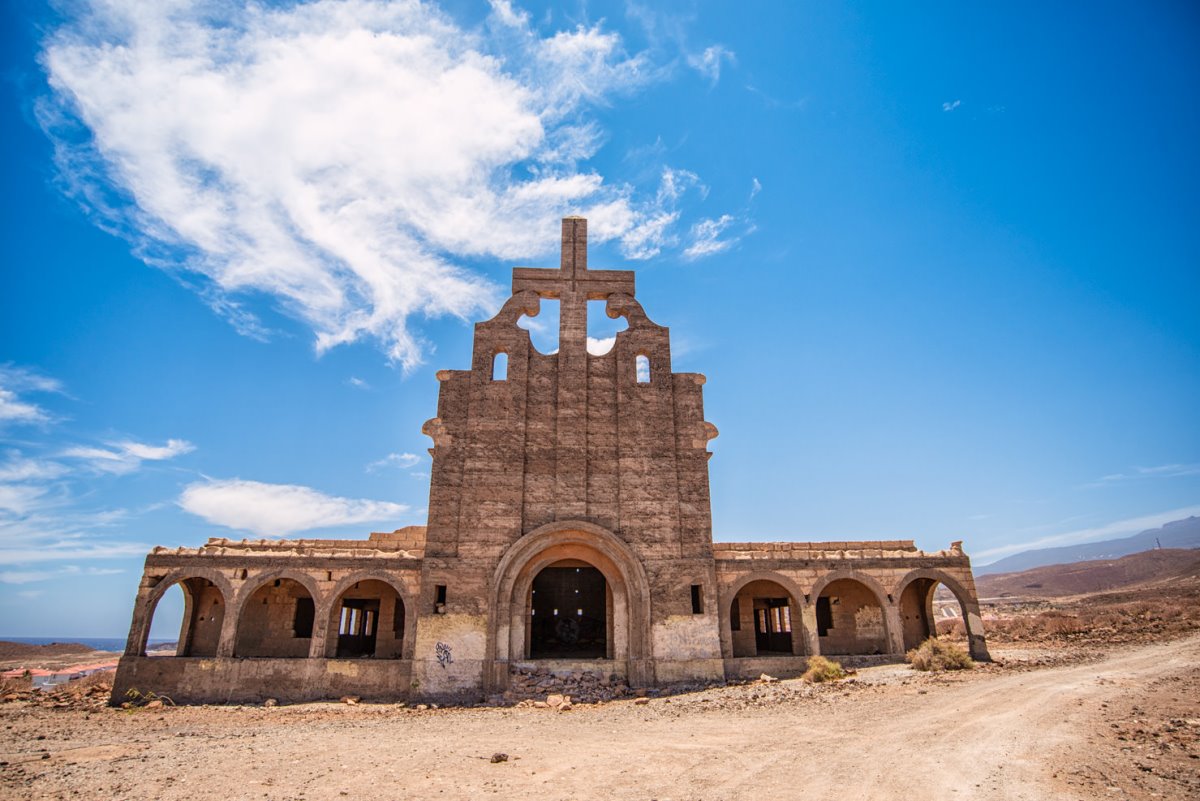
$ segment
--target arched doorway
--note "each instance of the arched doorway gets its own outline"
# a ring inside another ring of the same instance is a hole
[[[757,579],[749,582],[740,588],[730,603],[729,618],[732,652],[734,657],[788,656],[803,654],[803,640],[800,630],[801,616],[799,607],[791,593],[777,582],[765,579]]]
[[[884,608],[880,598],[867,584],[852,578],[839,578],[827,584],[817,596],[815,608],[818,640],[821,653],[827,655],[881,655],[889,652]]]
[[[146,654],[146,642],[155,628],[154,619],[161,607],[170,604],[170,592],[177,586],[181,592],[183,606],[177,633],[177,640],[173,655],[180,657],[212,657],[216,656],[225,614],[225,598],[219,587],[209,579],[198,577],[190,577],[176,580],[170,580],[156,588],[156,593],[149,606],[145,637],[141,644],[141,652]],[[154,656],[170,655],[170,651],[155,649],[148,653]]]
[[[267,581],[252,592],[242,605],[237,627],[237,635],[234,656],[241,657],[284,658],[303,658],[309,656],[315,620],[315,603],[312,593],[302,584],[293,578],[281,577]]]
[[[388,582],[377,579],[363,579],[352,584],[339,594],[331,606],[326,639],[326,656],[340,658],[372,657],[386,659],[401,659],[404,644],[406,617],[405,604],[399,592]]]
[[[604,588],[604,654],[601,658],[613,660],[603,669],[617,673],[624,672],[632,686],[643,686],[653,681],[653,665],[650,654],[649,582],[641,562],[617,536],[602,527],[583,521],[562,521],[537,528],[513,544],[498,563],[493,584],[493,628],[490,635],[491,687],[506,687],[510,663],[530,658],[534,641],[532,619],[542,612],[534,613],[534,582],[546,568],[580,569],[581,582],[585,567],[599,572]],[[597,601],[585,606],[558,605],[561,617],[565,609],[574,613],[576,617],[588,616],[599,619]],[[598,596],[596,574],[592,574],[592,599]],[[574,589],[586,589],[567,582],[570,598],[575,598]],[[598,637],[593,637],[590,653],[598,653]]]
[[[899,584],[899,614],[903,630],[903,648],[907,651],[917,647],[927,638],[944,633],[949,636],[964,639],[973,659],[984,661],[989,659],[978,605],[960,584],[948,575],[934,569],[919,569],[904,577]],[[939,632],[939,622],[944,630]]]
[[[589,562],[579,559],[562,559],[541,569],[533,579],[529,597],[528,643],[528,657],[533,659],[552,658],[577,659],[611,659],[612,594],[603,573]]]

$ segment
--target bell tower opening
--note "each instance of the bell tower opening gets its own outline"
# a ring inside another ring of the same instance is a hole
[[[604,576],[597,568],[581,560],[561,560],[541,570],[532,582],[529,625],[529,657],[533,659],[601,659],[609,657],[609,623],[611,619],[611,594]]]

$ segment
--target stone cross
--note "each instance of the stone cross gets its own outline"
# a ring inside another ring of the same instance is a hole
[[[562,249],[559,269],[517,268],[513,270],[513,294],[529,289],[542,298],[560,300],[560,351],[566,353],[581,353],[586,351],[587,321],[587,300],[605,300],[610,294],[621,293],[633,296],[635,291],[634,272],[621,270],[587,270],[587,220],[581,217],[567,217],[562,220]]]

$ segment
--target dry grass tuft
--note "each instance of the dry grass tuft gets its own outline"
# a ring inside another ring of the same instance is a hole
[[[935,637],[930,637],[917,648],[910,650],[905,657],[915,670],[928,671],[959,670],[974,668],[974,663],[966,651],[954,643],[948,642]]]
[[[806,670],[801,679],[810,683],[819,683],[839,680],[845,677],[847,673],[840,663],[818,655],[809,657]]]

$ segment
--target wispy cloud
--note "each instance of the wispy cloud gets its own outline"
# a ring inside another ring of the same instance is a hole
[[[684,250],[684,256],[689,259],[696,259],[722,252],[736,243],[740,237],[728,237],[723,239],[722,236],[735,219],[732,215],[726,214],[716,219],[704,219],[694,225],[691,231],[691,244]]]
[[[961,106],[961,101],[956,99],[952,101],[943,102],[942,107],[943,112],[951,112],[957,109]]]
[[[143,462],[168,460],[194,449],[185,440],[171,439],[164,444],[152,444],[130,438],[93,445],[61,446],[60,418],[42,412],[38,435],[18,447],[5,450],[0,461],[0,565],[11,567],[6,580],[12,582],[23,576],[28,580],[40,573],[63,575],[76,568],[47,569],[36,567],[47,563],[86,562],[144,554],[148,545],[131,541],[119,532],[131,515],[125,509],[97,507],[90,487],[81,490],[84,481],[94,481],[98,473],[115,476],[135,471]],[[0,382],[20,392],[46,392],[66,395],[60,382],[29,369],[0,366]],[[86,568],[87,573],[97,574],[105,568]]]
[[[195,446],[189,442],[179,439],[169,439],[165,445],[157,446],[130,440],[106,443],[107,447],[77,446],[63,450],[62,457],[79,460],[96,471],[117,474],[126,474],[139,468],[144,461],[159,461],[168,460],[195,450]]]
[[[42,55],[54,94],[40,107],[40,120],[54,139],[60,170],[102,224],[131,238],[143,260],[199,279],[198,292],[241,330],[261,337],[265,332],[243,300],[261,291],[313,329],[318,352],[360,339],[374,339],[406,370],[420,363],[425,345],[407,321],[414,315],[467,317],[496,307],[501,290],[465,265],[477,258],[524,259],[554,252],[558,217],[567,212],[588,215],[593,239],[617,241],[628,258],[648,258],[672,239],[666,232],[680,221],[679,209],[581,166],[607,137],[589,111],[670,75],[643,54],[627,52],[622,37],[598,24],[542,34],[508,2],[495,2],[480,31],[463,27],[431,4],[354,0],[282,4],[147,4],[133,0],[95,1],[73,22],[49,35]],[[732,54],[716,45],[699,56],[698,68],[714,79]]]
[[[1115,521],[1104,525],[1080,529],[1044,536],[981,551],[974,554],[975,559],[993,561],[1007,555],[1025,550],[1068,545],[1086,542],[1120,538],[1158,527],[1170,522],[1200,514],[1200,506],[1192,506],[1144,516]]]
[[[10,364],[0,365],[0,425],[7,423],[20,424],[43,423],[50,421],[51,416],[42,406],[22,396],[28,393],[62,393],[63,389],[60,382],[29,369]]]
[[[362,390],[371,390],[371,386],[367,381],[353,376],[348,379],[347,383],[354,388]]]
[[[391,502],[330,496],[305,486],[285,484],[273,484],[237,479],[195,482],[186,487],[179,500],[180,506],[186,511],[215,524],[264,536],[283,536],[314,529],[378,521],[398,522],[408,517],[411,507]]]
[[[381,459],[367,465],[366,472],[375,472],[387,468],[392,468],[407,469],[413,467],[421,461],[421,457],[415,454],[404,452],[406,453],[390,453]]]
[[[12,570],[0,571],[0,583],[13,584],[22,584],[38,582],[72,576],[89,576],[112,575],[124,573],[124,569],[116,568],[82,567],[74,565],[70,565],[54,570]]]
[[[685,57],[688,66],[705,76],[714,86],[719,82],[722,62],[726,62],[736,65],[736,54],[722,45],[718,44],[707,47],[700,54],[690,54]]]
[[[1200,463],[1174,463],[1148,467],[1136,467],[1127,472],[1112,474],[1104,476],[1085,486],[1092,487],[1101,487],[1126,482],[1200,475]]]

